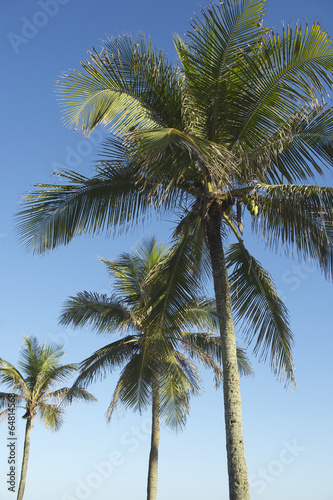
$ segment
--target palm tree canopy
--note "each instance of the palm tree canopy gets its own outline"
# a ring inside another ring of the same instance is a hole
[[[230,248],[229,265],[235,289],[243,291],[241,296],[235,291],[232,295],[234,309],[240,319],[249,313],[247,285],[261,298],[247,320],[246,335],[255,342],[254,351],[265,358],[269,352],[273,372],[287,382],[294,380],[291,350],[293,343],[287,312],[278,299],[272,279],[255,261],[243,245],[243,214],[250,211],[254,233],[275,251],[283,245],[287,253],[309,261],[318,266],[328,280],[333,278],[333,188],[316,186],[315,178],[333,165],[333,111],[329,105],[329,91],[333,82],[333,42],[318,24],[283,28],[280,32],[264,27],[265,0],[226,0],[201,11],[191,22],[185,41],[176,35],[174,41],[179,63],[174,64],[146,38],[125,36],[108,40],[100,53],[92,50],[88,61],[81,63],[81,71],[74,70],[61,79],[58,86],[67,124],[88,133],[100,124],[107,126],[111,134],[104,144],[96,174],[91,179],[68,170],[59,175],[65,183],[58,185],[40,184],[26,196],[18,220],[19,233],[27,248],[37,253],[53,249],[60,244],[68,244],[73,237],[81,234],[126,230],[145,221],[150,210],[173,211],[180,215],[175,234],[197,234],[197,241],[204,242],[205,222],[212,206],[218,205],[225,239],[230,233],[236,237],[238,246]]]
[[[62,324],[77,327],[88,325],[101,334],[115,333],[120,338],[101,348],[80,364],[81,372],[74,385],[86,385],[97,379],[102,378],[117,368],[123,367],[107,414],[110,419],[118,401],[126,406],[141,412],[152,403],[152,384],[156,382],[159,389],[160,415],[168,425],[176,428],[183,425],[189,408],[189,398],[191,394],[198,394],[201,389],[200,376],[194,360],[200,361],[213,372],[216,384],[220,383],[222,375],[220,337],[216,335],[217,319],[212,302],[207,299],[195,297],[201,283],[184,248],[189,243],[184,240],[167,252],[167,248],[157,244],[153,238],[136,247],[133,253],[124,253],[116,260],[101,259],[105,264],[112,278],[112,295],[108,296],[89,292],[82,292],[66,301],[60,320]],[[239,348],[239,364],[243,375],[252,372],[244,352]]]
[[[37,415],[44,425],[52,430],[58,430],[63,423],[64,411],[60,404],[75,401],[93,401],[97,399],[84,389],[78,387],[72,395],[70,401],[64,399],[70,391],[69,387],[56,388],[67,380],[77,369],[79,365],[73,364],[60,365],[60,361],[64,353],[60,345],[55,345],[40,344],[37,338],[33,337],[24,337],[25,342],[20,351],[20,357],[17,368],[4,359],[0,359],[0,383],[8,388],[12,392],[0,392],[0,409],[7,407],[8,398],[15,398],[16,403],[23,404],[27,412],[27,416],[32,419]],[[1,411],[0,416],[6,416],[8,409]]]

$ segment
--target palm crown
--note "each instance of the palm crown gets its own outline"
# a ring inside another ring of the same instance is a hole
[[[109,420],[118,402],[122,402],[125,406],[141,412],[152,404],[152,387],[155,382],[159,393],[159,415],[171,427],[181,427],[185,422],[191,394],[198,394],[201,390],[201,382],[198,370],[193,360],[197,359],[214,373],[216,385],[220,384],[222,375],[220,338],[212,334],[219,327],[213,301],[195,296],[199,285],[198,277],[193,271],[190,244],[184,239],[168,253],[167,248],[157,244],[154,239],[146,241],[131,254],[125,253],[116,260],[103,260],[112,278],[112,292],[110,296],[89,292],[82,292],[66,301],[61,318],[61,324],[77,327],[89,325],[99,333],[105,334],[114,333],[120,338],[101,348],[80,364],[81,372],[73,386],[86,385],[125,364],[114,392],[107,414]],[[238,348],[239,367],[243,374],[249,374],[251,370],[244,352]]]
[[[37,416],[50,430],[58,430],[63,423],[64,413],[63,405],[70,402],[64,399],[70,391],[70,387],[56,388],[62,383],[66,381],[77,369],[79,365],[73,364],[60,365],[60,360],[64,353],[59,345],[40,344],[36,337],[24,337],[26,343],[21,347],[20,358],[17,368],[7,361],[0,359],[0,380],[1,384],[8,387],[12,392],[0,392],[0,408],[5,408],[9,398],[14,398],[18,405],[23,404],[26,411],[24,418],[32,420]],[[91,401],[96,399],[84,389],[77,387],[72,396],[71,401]],[[5,416],[8,412],[7,407],[0,415]]]

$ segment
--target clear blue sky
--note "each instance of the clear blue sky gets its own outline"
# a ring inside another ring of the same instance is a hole
[[[21,195],[37,182],[53,182],[51,171],[65,167],[89,174],[102,134],[86,139],[64,127],[54,92],[55,80],[66,70],[77,67],[92,46],[99,47],[107,35],[144,32],[174,60],[172,33],[184,34],[193,11],[199,10],[195,0],[141,1],[120,2],[76,0],[28,1],[3,2],[1,13],[1,119],[0,274],[0,356],[15,364],[23,335],[36,335],[41,340],[65,342],[66,362],[78,362],[107,341],[89,331],[75,332],[59,327],[57,321],[64,299],[82,290],[108,291],[107,273],[96,257],[116,258],[120,252],[127,251],[142,237],[142,231],[114,239],[100,237],[76,239],[67,247],[38,258],[26,253],[19,247],[12,221]],[[298,391],[291,393],[276,381],[266,365],[253,362],[255,377],[242,381],[242,395],[245,445],[253,500],[332,500],[332,365],[332,286],[315,270],[279,255],[272,255],[251,237],[247,228],[247,243],[254,254],[270,271],[290,311],[296,345],[294,353]],[[104,416],[116,379],[117,374],[89,389],[100,399],[96,405],[82,405],[68,409],[66,423],[58,433],[52,434],[36,422],[33,432],[25,500],[64,500],[83,499],[134,500],[145,497],[149,442],[149,414],[141,416],[130,413],[106,426]],[[210,375],[203,374],[206,390],[205,395],[193,401],[191,414],[185,431],[177,435],[163,428],[160,449],[159,500],[203,499],[220,500],[227,498],[227,481],[222,394],[213,390]],[[271,0],[267,6],[268,15],[264,24],[279,28],[282,20],[288,22],[320,20],[324,28],[333,36],[333,4],[328,0]],[[6,448],[7,428],[4,422],[0,426],[0,500],[11,500],[15,497],[5,486],[8,469]],[[172,224],[169,220],[160,220],[146,229],[146,234],[155,234],[159,240],[168,241]],[[21,455],[24,433],[24,422],[17,411],[17,455]],[[332,176],[327,174],[326,183],[333,186]]]

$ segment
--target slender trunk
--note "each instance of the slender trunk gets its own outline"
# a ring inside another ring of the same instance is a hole
[[[158,382],[154,381],[152,385],[152,423],[151,446],[149,460],[148,478],[147,493],[147,500],[156,500],[157,494],[158,472],[158,453],[160,434],[159,411],[159,389]]]
[[[243,438],[240,387],[234,326],[232,314],[229,283],[220,233],[221,227],[221,214],[217,204],[210,207],[208,216],[205,222],[207,241],[209,248],[211,259],[217,310],[219,320],[222,348],[224,405],[226,438],[229,484],[229,500],[249,500],[250,496]]]
[[[20,482],[17,496],[17,500],[22,500],[23,498],[25,486],[27,470],[29,454],[30,444],[30,436],[32,428],[33,420],[32,418],[28,418],[26,424],[25,436],[23,456],[22,462]]]

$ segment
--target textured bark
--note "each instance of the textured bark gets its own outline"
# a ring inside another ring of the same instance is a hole
[[[28,462],[30,446],[30,436],[33,422],[32,418],[28,418],[26,424],[25,436],[23,456],[22,462],[20,482],[17,496],[17,500],[22,500],[23,498],[26,480]]]
[[[249,500],[250,496],[243,438],[240,387],[234,326],[232,314],[229,284],[220,232],[221,226],[221,217],[219,205],[216,203],[210,207],[205,223],[207,241],[210,252],[216,300],[217,312],[219,320],[222,346],[223,376],[224,406],[229,485],[229,500]]]
[[[147,500],[156,500],[157,495],[158,473],[158,452],[160,436],[159,409],[159,387],[157,382],[155,381],[152,386],[152,423],[151,446],[149,460],[148,478],[147,493]]]

